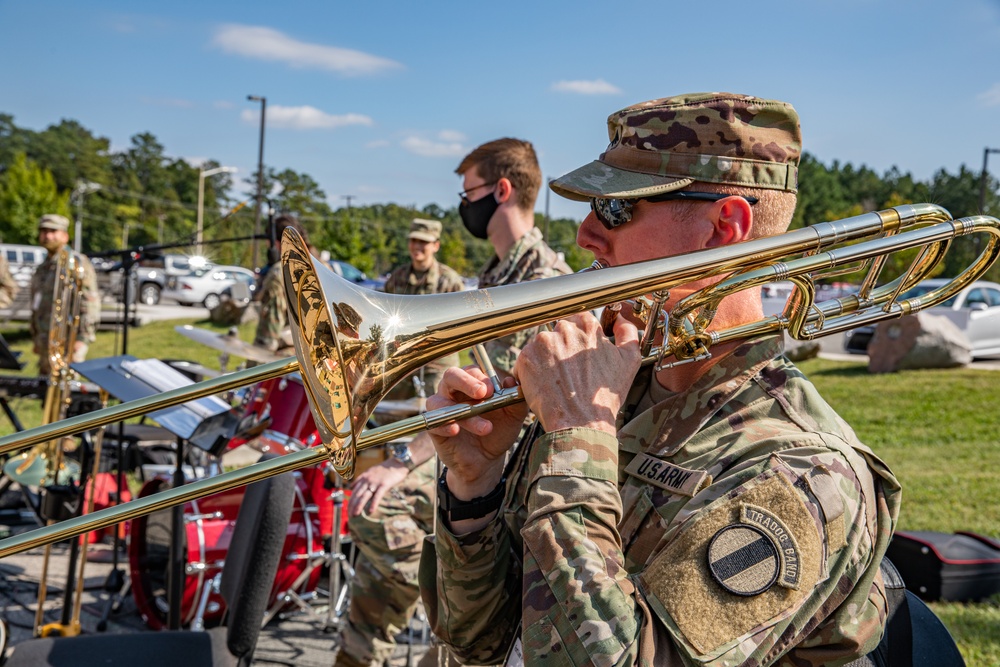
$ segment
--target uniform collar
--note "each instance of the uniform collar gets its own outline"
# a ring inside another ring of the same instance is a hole
[[[619,429],[622,435],[635,437],[619,438],[626,450],[644,451],[666,455],[676,452],[773,359],[784,351],[782,337],[773,335],[749,340],[736,347],[715,363],[687,390],[674,395],[636,415]],[[628,405],[635,406],[639,396],[647,390],[648,382],[655,381],[652,370],[630,393]],[[652,440],[644,439],[641,434],[655,434]]]

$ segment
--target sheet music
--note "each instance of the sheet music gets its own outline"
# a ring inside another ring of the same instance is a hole
[[[194,384],[189,378],[175,369],[157,359],[138,359],[133,361],[121,361],[121,367],[127,372],[161,393]],[[220,399],[214,396],[204,398],[184,404],[188,408],[195,412],[201,419],[206,419],[217,414],[219,410],[213,409],[202,401],[208,401],[227,410],[230,406]]]

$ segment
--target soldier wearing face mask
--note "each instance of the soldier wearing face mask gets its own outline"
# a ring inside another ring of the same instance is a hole
[[[32,311],[29,324],[35,353],[39,355],[39,374],[45,376],[50,375],[49,350],[49,335],[57,269],[57,259],[60,249],[68,246],[69,238],[68,230],[69,221],[66,217],[55,214],[46,214],[39,219],[39,244],[49,251],[45,261],[37,267],[31,279],[30,288]],[[84,275],[79,322],[70,362],[79,362],[85,360],[89,346],[96,338],[96,327],[100,320],[101,303],[94,268],[87,257],[70,249],[79,265],[83,267]]]
[[[570,273],[571,269],[545,242],[539,229],[535,227],[534,207],[542,179],[534,148],[529,142],[511,138],[502,138],[478,146],[462,160],[455,172],[464,179],[459,213],[466,228],[474,237],[491,241],[496,253],[480,271],[479,288],[510,284]],[[497,371],[508,375],[520,350],[536,330],[529,329],[486,343],[486,349]]]

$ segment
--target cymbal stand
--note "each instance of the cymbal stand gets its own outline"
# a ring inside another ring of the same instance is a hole
[[[322,629],[324,633],[330,633],[339,629],[340,619],[347,611],[349,604],[349,582],[354,576],[354,569],[343,552],[342,547],[343,543],[341,533],[341,529],[345,495],[343,489],[337,488],[332,492],[331,499],[334,504],[333,531],[330,557],[332,561],[330,565],[329,579],[329,594],[326,620]]]

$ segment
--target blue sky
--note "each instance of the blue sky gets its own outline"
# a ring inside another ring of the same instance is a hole
[[[75,119],[122,150],[136,132],[152,131],[171,155],[194,161],[209,158],[239,169],[238,181],[249,176],[257,161],[260,104],[246,101],[249,94],[267,97],[265,164],[307,173],[319,182],[334,207],[384,202],[454,206],[461,181],[453,172],[460,158],[479,143],[505,135],[533,141],[547,179],[594,159],[607,144],[606,115],[634,102],[686,92],[722,90],[792,101],[800,113],[806,149],[828,164],[835,159],[884,171],[894,165],[924,180],[940,169],[981,168],[984,146],[1000,147],[1000,3],[996,0],[838,0],[731,2],[520,2],[495,3],[395,2],[197,2],[0,0],[0,111],[13,114],[17,125],[39,130],[64,118]],[[587,208],[551,195],[550,214],[582,219]],[[1000,175],[1000,156],[993,155],[989,171]],[[543,191],[536,210],[546,207]]]

